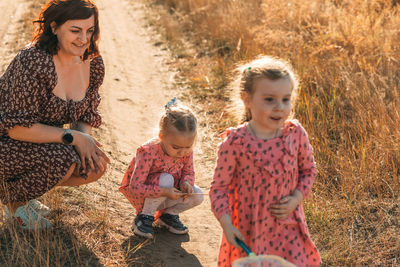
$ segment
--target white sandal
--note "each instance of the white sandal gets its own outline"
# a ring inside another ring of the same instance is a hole
[[[28,205],[33,209],[39,214],[44,217],[48,215],[50,212],[51,211],[50,208],[43,204],[39,201],[35,199],[33,199],[29,201],[27,205]],[[11,219],[10,218],[10,212],[7,206],[5,205],[4,204],[3,211],[3,217],[7,220]]]

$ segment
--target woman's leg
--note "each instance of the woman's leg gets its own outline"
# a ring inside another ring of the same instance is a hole
[[[65,175],[63,179],[61,179],[57,186],[77,186],[91,183],[96,181],[103,176],[106,171],[107,170],[97,172],[91,171],[88,173],[87,178],[80,177],[73,174],[76,166],[75,162],[68,171],[66,175]]]
[[[6,205],[11,213],[15,213],[18,207],[23,206],[27,204],[27,201],[23,202],[11,202]],[[75,168],[76,164],[77,163],[73,163],[72,165],[65,176],[63,177],[57,185],[60,185],[65,182],[69,180],[67,179],[70,179],[73,172]]]

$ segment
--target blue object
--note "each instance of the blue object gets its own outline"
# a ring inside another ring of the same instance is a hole
[[[168,109],[169,108],[176,103],[177,99],[175,96],[174,98],[173,98],[165,105],[165,109]]]
[[[235,240],[238,244],[250,257],[252,256],[256,256],[244,242],[236,237],[235,236]]]

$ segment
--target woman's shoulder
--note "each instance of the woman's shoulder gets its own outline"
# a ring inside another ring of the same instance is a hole
[[[101,56],[100,55],[96,57],[92,59],[91,59],[90,63],[91,69],[91,74],[94,75],[94,80],[96,81],[101,85],[103,81],[105,73],[105,68],[103,60]]]
[[[105,66],[104,68],[104,63],[103,59],[101,55],[99,55],[91,59],[90,60],[90,61],[93,67],[97,69],[101,69],[104,70]]]
[[[20,60],[22,64],[29,69],[33,68],[33,65],[36,70],[40,66],[44,67],[48,67],[52,65],[52,56],[48,53],[32,44],[28,44],[25,48],[22,49],[18,55]]]

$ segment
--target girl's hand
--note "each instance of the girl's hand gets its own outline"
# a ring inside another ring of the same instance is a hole
[[[193,188],[190,184],[189,182],[185,181],[180,184],[180,188],[182,192],[183,194],[184,192],[183,199],[185,202],[186,198],[190,196],[193,192]]]
[[[110,163],[110,160],[104,152],[100,148],[102,145],[94,139],[91,135],[78,131],[73,131],[74,140],[72,144],[74,146],[80,157],[83,170],[88,170],[89,168],[97,173],[100,172],[104,172],[108,163]]]
[[[189,194],[189,195],[193,193],[193,188],[189,182],[185,181],[180,184],[180,188],[183,193]]]
[[[278,204],[275,204],[271,205],[271,214],[275,217],[281,220],[283,220],[287,218],[296,208],[301,203],[303,199],[303,195],[300,191],[296,189],[293,194],[282,198]]]
[[[161,188],[161,195],[173,200],[176,200],[182,197],[183,196],[182,192],[175,188]]]
[[[237,243],[235,240],[235,236],[236,237],[241,240],[244,241],[244,238],[240,231],[235,227],[233,225],[230,217],[227,213],[220,218],[220,223],[223,229],[224,234],[227,241],[232,245],[237,248],[241,248]]]

